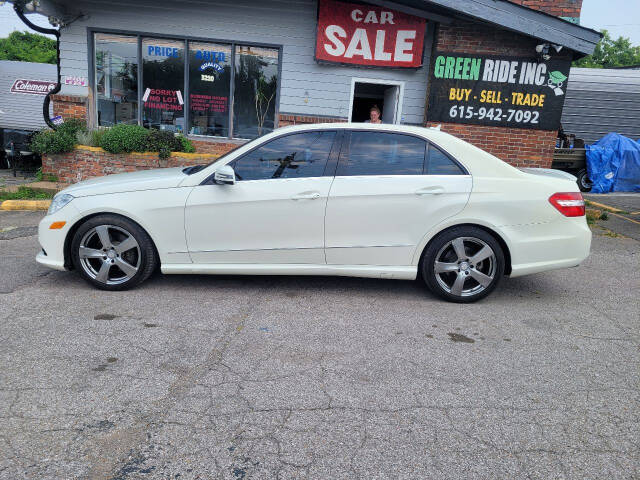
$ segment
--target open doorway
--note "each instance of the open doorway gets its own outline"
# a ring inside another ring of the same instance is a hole
[[[400,123],[401,115],[401,102],[403,86],[402,82],[394,82],[363,79],[352,79],[352,85],[350,111],[349,120],[352,122],[364,122],[369,120],[369,114],[371,107],[376,106],[381,110],[382,114],[381,118],[383,123]]]

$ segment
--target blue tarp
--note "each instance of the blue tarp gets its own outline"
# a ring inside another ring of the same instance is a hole
[[[589,176],[593,183],[591,193],[626,192],[640,192],[640,143],[621,135],[614,133],[610,133],[592,145],[586,145],[587,169]]]

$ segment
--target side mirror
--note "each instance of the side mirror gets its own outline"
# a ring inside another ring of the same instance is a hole
[[[235,184],[236,179],[235,177],[235,173],[233,169],[230,165],[226,165],[219,168],[214,174],[214,182],[217,184],[222,185],[224,184],[231,185]]]

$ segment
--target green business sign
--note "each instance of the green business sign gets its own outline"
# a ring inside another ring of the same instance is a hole
[[[430,75],[428,121],[437,121],[547,130],[554,130],[559,128],[570,65],[570,59],[553,59],[542,62],[534,58],[506,57],[437,52],[433,58]]]

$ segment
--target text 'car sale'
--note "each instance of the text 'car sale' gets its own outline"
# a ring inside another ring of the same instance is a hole
[[[399,12],[379,7],[352,4],[330,0],[322,0],[319,5],[316,47],[316,59],[320,61],[384,67],[407,67],[416,68],[422,65],[423,50],[426,20]]]

